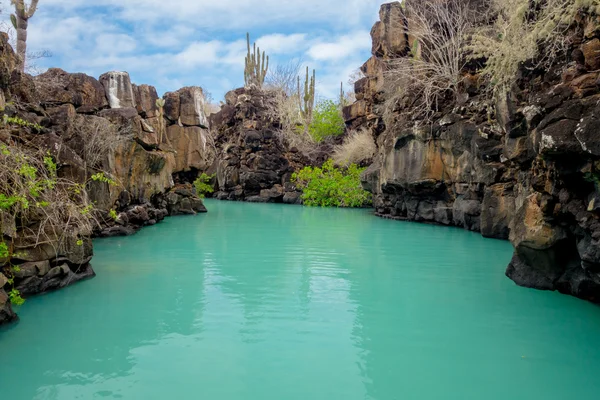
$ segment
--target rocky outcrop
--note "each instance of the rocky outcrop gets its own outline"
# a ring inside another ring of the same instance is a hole
[[[300,202],[300,194],[289,180],[293,172],[312,163],[295,148],[288,149],[279,134],[279,122],[275,116],[275,93],[253,89],[240,88],[226,94],[226,103],[219,112],[211,116],[210,122],[217,152],[216,162],[209,171],[216,174],[218,190],[215,195],[218,199],[257,202],[285,203],[296,204]]]
[[[487,237],[512,240],[516,252],[505,273],[519,285],[541,289],[555,290],[600,303],[600,215],[598,206],[600,174],[600,75],[597,66],[597,43],[600,35],[595,17],[585,17],[573,30],[574,55],[583,53],[583,60],[559,61],[552,71],[524,71],[518,87],[495,103],[495,116],[490,120],[485,109],[486,99],[478,90],[474,71],[465,70],[460,104],[441,105],[439,112],[430,120],[415,120],[398,108],[393,117],[384,119],[385,81],[384,73],[387,63],[397,57],[407,57],[403,34],[389,38],[388,32],[406,32],[410,47],[410,28],[400,3],[382,5],[380,19],[373,29],[373,56],[362,67],[365,76],[355,84],[357,102],[346,108],[344,114],[350,127],[368,127],[377,140],[379,151],[375,162],[363,175],[363,186],[373,193],[376,213],[383,217],[451,225],[478,232]]]
[[[100,82],[104,88],[109,104],[111,108],[125,108],[136,107],[136,99],[134,93],[132,84],[128,72],[123,72],[111,71],[100,76]]]
[[[0,295],[0,324],[17,318],[9,305],[8,292],[14,288],[25,296],[61,288],[94,275],[91,263],[93,253],[91,235],[102,236],[130,235],[144,226],[156,224],[167,216],[206,212],[206,208],[189,183],[175,185],[174,176],[180,181],[180,173],[187,173],[192,180],[197,172],[212,165],[214,156],[207,132],[208,125],[204,110],[204,97],[200,88],[184,88],[177,92],[177,110],[170,104],[175,119],[159,119],[156,89],[148,85],[133,85],[127,72],[108,72],[98,79],[82,74],[72,74],[55,68],[33,78],[14,70],[16,63],[6,37],[0,38],[0,100],[18,100],[15,105],[2,103],[2,112],[40,126],[35,130],[18,128],[0,133],[0,142],[34,148],[50,154],[58,166],[57,176],[84,186],[96,207],[95,220],[99,222],[92,232],[73,227],[62,232],[46,233],[43,241],[25,239],[14,219],[0,218],[1,241],[11,243],[11,259],[0,261]],[[90,177],[101,170],[110,180],[95,180]],[[29,227],[35,226],[36,221],[28,221]],[[165,95],[167,102],[172,94]]]

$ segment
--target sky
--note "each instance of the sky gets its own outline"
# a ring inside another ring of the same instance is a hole
[[[83,72],[97,78],[103,73],[112,70],[129,72],[133,82],[139,84],[145,83],[155,86],[160,94],[187,86],[201,86],[211,93],[215,102],[221,100],[227,91],[243,85],[244,58],[246,54],[246,31],[271,58],[271,66],[297,59],[317,71],[317,92],[320,97],[335,98],[339,92],[340,81],[348,88],[349,77],[370,57],[370,29],[378,19],[379,6],[386,0],[72,0],[40,0],[38,10],[29,23],[28,50],[34,51],[49,50],[53,57],[36,60],[38,68],[58,67],[70,72]],[[7,21],[10,4],[9,0],[0,0],[3,9],[2,18]]]

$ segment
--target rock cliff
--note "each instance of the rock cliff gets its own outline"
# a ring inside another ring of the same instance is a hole
[[[60,288],[94,275],[90,262],[93,255],[91,236],[130,235],[143,226],[157,223],[168,215],[193,214],[207,211],[188,181],[175,184],[174,177],[181,173],[195,174],[213,164],[214,151],[209,146],[208,123],[204,111],[204,96],[201,88],[189,87],[164,95],[164,108],[159,108],[157,91],[151,85],[133,85],[127,72],[108,72],[98,79],[79,73],[70,73],[54,68],[34,78],[16,70],[15,54],[3,34],[0,38],[0,98],[3,115],[27,121],[16,127],[2,127],[0,135],[0,143],[49,153],[58,165],[57,176],[86,188],[91,202],[95,203],[93,232],[78,232],[69,228],[52,236],[44,243],[24,239],[23,230],[32,228],[11,220],[1,219],[2,243],[11,243],[16,247],[10,260],[0,260],[0,292],[0,324],[15,319],[7,293],[14,287],[25,296]],[[108,179],[93,180],[89,178],[102,171]]]
[[[297,204],[301,202],[300,193],[290,181],[292,174],[305,166],[324,161],[324,156],[327,152],[326,145],[315,149],[315,154],[310,158],[294,147],[290,147],[280,133],[281,128],[276,111],[277,94],[272,91],[249,88],[240,88],[225,94],[226,102],[218,113],[211,115],[210,123],[217,155],[214,165],[210,168],[210,172],[216,174],[218,190],[215,195],[218,199],[227,200]]]
[[[343,111],[350,127],[368,127],[376,139],[379,148],[375,163],[363,174],[363,186],[373,193],[377,215],[388,218],[452,225],[479,232],[486,237],[510,240],[515,248],[514,256],[506,271],[506,275],[522,286],[558,291],[600,303],[600,178],[600,16],[580,13],[570,28],[571,47],[568,58],[556,60],[550,70],[520,68],[521,77],[507,95],[494,100],[491,114],[486,106],[488,98],[479,85],[476,69],[464,68],[458,103],[442,104],[431,119],[410,119],[401,107],[393,109],[392,117],[383,118],[390,108],[386,106],[387,68],[393,60],[413,56],[414,44],[405,8],[398,2],[381,5],[380,18],[371,31],[373,41],[372,56],[361,68],[365,76],[354,84],[357,101]]]

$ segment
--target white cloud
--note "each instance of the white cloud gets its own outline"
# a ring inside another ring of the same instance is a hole
[[[303,50],[306,44],[307,38],[307,34],[292,34],[288,35],[277,33],[260,37],[256,42],[260,49],[265,51],[269,54],[293,54]]]
[[[308,55],[315,60],[336,60],[348,57],[362,50],[369,49],[371,46],[371,40],[369,32],[362,30],[341,36],[333,41],[314,44],[308,51]]]
[[[243,65],[246,48],[245,33],[249,31],[260,47],[270,55],[272,69],[279,62],[284,63],[293,58],[307,60],[311,68],[316,68],[320,86],[319,92],[328,96],[335,95],[340,81],[347,81],[347,73],[357,68],[368,58],[370,46],[369,29],[376,20],[379,6],[385,0],[193,0],[177,2],[157,0],[44,0],[29,25],[29,51],[48,49],[54,54],[54,58],[38,60],[41,67],[57,66],[71,72],[84,72],[96,77],[108,70],[128,70],[135,82],[156,85],[159,92],[175,90],[181,85],[198,85],[206,87],[219,100],[227,90],[243,84]],[[3,12],[0,16],[6,18],[9,13]]]

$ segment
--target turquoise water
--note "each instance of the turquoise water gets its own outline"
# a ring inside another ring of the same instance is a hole
[[[4,399],[215,399],[222,400],[487,399],[591,399],[600,397],[600,307],[567,296],[520,288],[504,277],[504,269],[511,256],[511,245],[457,229],[381,220],[362,210],[328,210],[279,205],[263,205],[208,201],[209,215],[171,218],[132,237],[97,240],[94,266],[98,276],[59,292],[32,298],[19,311],[22,322],[0,331],[0,395]]]

